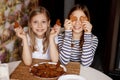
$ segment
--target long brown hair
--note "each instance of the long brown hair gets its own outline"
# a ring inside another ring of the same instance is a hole
[[[70,15],[75,11],[78,10],[82,10],[85,14],[88,19],[89,22],[90,20],[90,16],[89,11],[86,5],[82,4],[76,4],[70,11],[68,15],[68,19],[70,19]],[[84,41],[84,31],[81,33],[83,33],[80,39],[80,48],[82,48]]]
[[[37,49],[34,47],[38,44],[36,44],[35,35],[33,31],[32,32],[31,24],[30,23],[32,18],[37,15],[42,13],[45,14],[48,20],[49,23],[50,19],[50,15],[48,11],[48,9],[47,11],[44,7],[40,6],[40,7],[34,9],[30,12],[29,17],[28,26],[29,24],[28,33],[30,37],[30,42],[31,46],[30,47],[32,52],[36,51]],[[49,37],[50,29],[50,25],[49,25],[43,39],[43,53],[45,53],[49,45]]]

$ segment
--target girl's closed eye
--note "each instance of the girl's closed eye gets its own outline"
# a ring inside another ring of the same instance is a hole
[[[43,20],[42,23],[47,23],[47,21],[45,20]]]
[[[37,23],[37,21],[34,21],[34,23]]]
[[[37,21],[33,21],[33,23],[37,23]]]

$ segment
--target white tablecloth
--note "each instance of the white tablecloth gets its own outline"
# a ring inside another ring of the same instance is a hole
[[[87,80],[112,80],[112,78],[111,78],[103,73],[104,72],[101,72],[91,67],[85,67],[81,66],[80,75],[81,76],[85,78]]]
[[[9,75],[13,72],[20,63],[22,61],[14,61],[16,62],[12,62],[8,63],[9,67]]]
[[[103,73],[93,68],[89,67],[85,67],[81,65],[80,74],[80,76],[84,77],[86,80],[111,80],[113,79]],[[16,62],[12,62],[8,63],[9,67],[9,74],[11,74],[19,64],[21,61],[14,61]]]

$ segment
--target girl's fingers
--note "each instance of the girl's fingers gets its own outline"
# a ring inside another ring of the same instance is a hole
[[[66,19],[64,24],[65,30],[72,30],[73,25],[72,24],[71,20]]]
[[[23,27],[18,27],[14,29],[16,33],[18,36],[25,35],[25,33],[23,29],[21,28]]]
[[[55,33],[53,32],[55,32],[53,28],[52,28],[50,33],[53,34]]]
[[[22,30],[22,27],[20,26],[16,28],[14,28],[14,31],[17,31]]]
[[[85,32],[91,32],[92,26],[89,21],[84,21],[82,24],[83,28]]]
[[[57,35],[58,33],[59,35],[60,30],[60,26],[54,26],[51,30],[51,34]]]
[[[53,28],[54,28],[54,29],[58,34],[60,32],[61,26],[60,26],[56,24]]]

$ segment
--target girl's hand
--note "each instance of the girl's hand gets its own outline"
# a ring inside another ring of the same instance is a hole
[[[21,26],[18,27],[13,30],[15,31],[17,36],[23,40],[24,38],[25,40],[26,34],[22,28]]]
[[[52,28],[50,33],[50,37],[54,38],[56,36],[60,33],[61,26],[60,26],[56,24],[55,24],[53,28]]]
[[[67,19],[66,18],[64,24],[65,30],[72,30],[73,27],[72,22],[71,20]]]
[[[86,33],[91,33],[92,29],[92,24],[88,21],[83,21],[82,24],[83,25],[83,29],[85,32]]]

